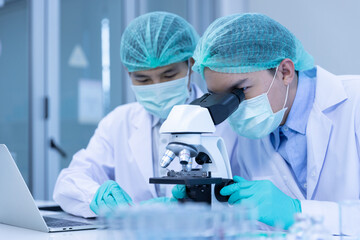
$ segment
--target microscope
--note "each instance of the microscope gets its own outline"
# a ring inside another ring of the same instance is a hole
[[[220,195],[220,191],[223,187],[233,183],[229,159],[223,139],[217,136],[210,135],[216,131],[215,125],[219,124],[231,115],[238,107],[240,103],[245,98],[242,89],[235,89],[229,93],[223,94],[215,94],[207,93],[192,102],[188,105],[177,105],[173,107],[168,117],[160,128],[160,134],[171,134],[171,139],[166,148],[166,151],[162,157],[160,163],[161,168],[166,168],[171,164],[174,159],[178,158],[181,169],[180,171],[168,170],[167,176],[149,178],[149,182],[155,184],[181,184],[186,186],[186,190],[187,198],[179,200],[183,202],[189,201],[198,202],[204,202],[212,205],[221,204],[228,201],[228,197]],[[195,167],[194,159],[197,166]]]

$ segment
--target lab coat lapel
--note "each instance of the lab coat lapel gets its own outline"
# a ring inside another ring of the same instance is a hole
[[[301,200],[305,198],[298,186],[287,163],[286,162],[279,153],[275,151],[271,142],[270,137],[269,135],[268,137],[266,137],[261,140],[264,148],[266,151],[273,166],[274,172],[275,170],[274,175],[280,182],[276,182],[273,184],[277,184],[279,188],[284,191],[285,189],[281,189],[282,187],[279,185],[282,185],[287,188],[289,194],[290,194],[297,199]]]
[[[324,111],[333,107],[343,101],[346,100],[347,96],[342,83],[332,74],[317,66],[317,75],[316,92],[313,107],[310,113],[309,119],[306,130],[307,142],[307,199],[313,199],[316,191],[316,187],[320,177],[327,151],[332,129],[332,121],[324,113]],[[335,88],[337,92],[332,92]]]
[[[331,132],[332,127],[332,123],[322,112],[315,108],[310,112],[312,121],[309,121],[306,132],[309,133],[307,136],[307,195],[307,199],[312,199],[324,162]],[[315,132],[317,134],[310,134]]]
[[[152,149],[152,130],[151,123],[152,119],[150,115],[144,110],[138,116],[133,123],[133,132],[129,139],[129,143],[131,151],[136,163],[142,174],[145,182],[149,185],[149,190],[155,198],[156,196],[156,192],[154,184],[149,184],[149,178],[153,176],[153,165],[152,156],[153,158]]]

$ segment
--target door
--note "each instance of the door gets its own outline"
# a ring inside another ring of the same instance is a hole
[[[61,169],[68,167],[73,155],[81,149],[86,147],[100,120],[118,105],[135,100],[128,88],[129,82],[121,63],[119,49],[123,24],[124,2],[117,0],[61,0],[59,4],[59,34],[58,41],[59,47],[58,60],[58,76],[49,77],[48,84],[50,113],[48,127],[48,138],[50,146],[48,154],[49,168],[49,175],[48,198],[51,199],[56,179]],[[52,82],[54,78],[58,80]]]
[[[30,178],[31,174],[30,161],[30,149],[29,144],[30,134],[29,87],[29,53],[28,4],[26,0],[4,1],[3,6],[0,5],[0,143],[6,144],[17,164],[28,186],[31,184]]]

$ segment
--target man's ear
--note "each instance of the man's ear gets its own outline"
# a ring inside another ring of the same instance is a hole
[[[190,63],[189,69],[190,69],[189,74],[191,77],[192,72],[193,74],[192,66],[194,65],[195,61],[191,56],[189,59],[189,65]]]
[[[192,66],[193,66],[195,62],[194,58],[190,57],[189,61],[190,59],[190,68],[192,68]]]
[[[282,81],[283,79],[284,83],[286,86],[290,84],[293,80],[295,76],[295,69],[294,64],[292,60],[288,58],[282,60],[279,66],[279,67],[278,71],[281,72],[282,76]]]

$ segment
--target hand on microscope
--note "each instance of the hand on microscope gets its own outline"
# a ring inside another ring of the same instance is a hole
[[[238,176],[234,176],[235,183],[225,187],[219,193],[224,196],[230,196],[228,203],[231,204],[242,204],[250,206],[255,206],[257,209],[257,215],[258,221],[262,222],[271,226],[281,226],[287,229],[294,223],[294,214],[301,211],[301,205],[299,200],[291,198],[278,189],[272,182],[268,180],[248,181],[243,178]]]
[[[95,214],[99,214],[100,210],[103,211],[113,211],[116,207],[121,206],[134,206],[133,202],[131,198],[115,181],[109,180],[102,184],[98,189],[93,198],[91,203],[90,204],[90,208]]]
[[[178,200],[179,199],[183,199],[187,197],[186,192],[186,190],[185,185],[176,185],[172,188],[172,192],[173,198],[174,198]]]

